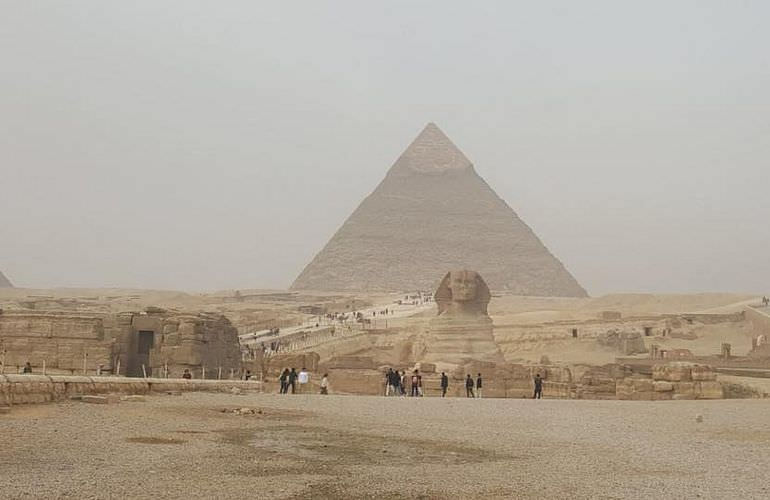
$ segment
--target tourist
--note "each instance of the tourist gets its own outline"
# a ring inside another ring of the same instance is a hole
[[[291,393],[294,394],[296,393],[296,382],[298,374],[297,375],[296,369],[292,366],[291,370],[288,375],[288,384],[291,388]],[[288,386],[287,388],[287,393],[288,391]]]
[[[542,395],[542,378],[541,378],[539,373],[537,373],[534,379],[534,392],[533,399],[541,399]]]
[[[304,366],[299,373],[297,377],[299,384],[299,393],[306,393],[307,383],[308,385],[311,377]]]
[[[402,396],[406,396],[407,392],[406,393],[407,381],[407,376],[405,370],[403,370],[400,375],[400,388],[401,394]]]
[[[476,382],[476,395],[475,393],[476,398],[482,398],[482,378],[481,373],[478,373],[478,374]]]
[[[389,368],[385,374],[385,396],[391,396],[393,392],[394,387],[393,386],[393,369]]]
[[[320,394],[324,395],[328,395],[329,380],[328,379],[328,373],[325,373],[322,378],[321,380],[320,387]]]
[[[389,383],[390,385],[390,391],[391,395],[396,396],[400,395],[400,378],[399,374],[397,370],[393,371],[393,369],[390,373]]]
[[[184,371],[182,377],[184,379],[188,380],[192,379],[192,375],[189,369],[184,369]]]
[[[440,386],[441,384],[442,396],[440,397],[445,397],[448,389],[448,381],[449,383],[448,376],[444,373],[446,372],[442,372],[441,375],[441,379]]]
[[[413,374],[411,378],[411,397],[415,397],[419,396],[419,381],[420,379],[418,375],[418,370],[414,370]]]
[[[32,367],[29,361],[27,361],[24,366],[22,372],[24,374],[32,374]]]
[[[251,370],[247,370],[244,376],[244,380],[249,381],[252,375],[250,371]]]
[[[289,368],[285,368],[279,377],[280,387],[279,393],[282,394],[286,394],[288,391]]]
[[[475,397],[474,396],[474,383],[473,379],[470,374],[467,374],[466,381],[466,397],[471,398]]]

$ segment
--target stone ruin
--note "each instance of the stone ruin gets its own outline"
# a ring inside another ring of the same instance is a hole
[[[180,377],[186,368],[190,370],[195,378],[210,378],[229,378],[231,371],[240,375],[241,357],[236,328],[224,316],[212,314],[189,314],[171,313],[155,308],[148,308],[149,312],[112,314],[61,312],[0,312],[0,362],[5,373],[12,373],[29,361],[35,373],[42,373],[44,365],[47,374],[113,374],[133,376]]]
[[[625,332],[612,329],[605,334],[598,337],[597,342],[599,345],[611,348],[616,352],[623,355],[630,355],[648,353],[643,337],[641,333],[632,331]]]
[[[438,278],[448,269],[467,266],[483,274],[492,288],[522,295],[584,297],[588,294],[557,258],[552,255],[535,234],[477,173],[472,164],[435,124],[430,123],[399,158],[376,189],[359,206],[326,245],[304,269],[291,287],[296,290],[365,291],[401,291],[434,289]]]

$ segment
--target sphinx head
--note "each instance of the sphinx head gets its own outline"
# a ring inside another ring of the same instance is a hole
[[[490,292],[485,282],[477,272],[466,270],[458,270],[447,273],[436,291],[435,298],[438,305],[439,314],[487,315],[487,306],[490,300]]]

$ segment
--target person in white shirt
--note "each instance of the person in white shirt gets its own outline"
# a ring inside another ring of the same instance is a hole
[[[301,394],[305,393],[307,385],[309,382],[310,376],[305,367],[299,372],[298,377],[299,388],[298,392]]]
[[[329,380],[328,379],[328,373],[323,375],[320,385],[320,393],[323,395],[328,395]]]

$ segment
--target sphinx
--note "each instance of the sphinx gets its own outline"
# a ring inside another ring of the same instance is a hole
[[[449,271],[442,280],[434,296],[437,307],[437,315],[429,323],[424,343],[423,361],[433,363],[441,370],[454,371],[473,361],[482,361],[499,363],[504,360],[493,334],[493,323],[487,311],[491,296],[488,286],[477,272],[466,270]]]

